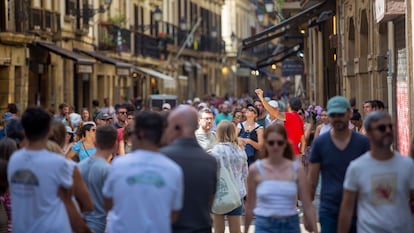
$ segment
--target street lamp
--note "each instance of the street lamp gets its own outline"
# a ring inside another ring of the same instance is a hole
[[[256,11],[257,18],[259,22],[259,23],[263,23],[264,19],[264,11],[260,8],[259,7]]]
[[[157,23],[158,22],[161,21],[162,15],[162,11],[158,5],[157,7],[154,11],[153,13],[154,19]]]
[[[213,26],[211,30],[211,37],[213,38],[217,38],[217,34],[218,36],[217,30],[215,26]]]
[[[188,30],[187,29],[187,23],[185,17],[181,17],[179,22],[179,26],[182,31]]]
[[[272,13],[274,9],[274,4],[273,0],[266,0],[265,3],[265,8],[267,13]]]

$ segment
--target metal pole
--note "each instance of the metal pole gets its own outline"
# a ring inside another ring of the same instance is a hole
[[[178,59],[179,55],[180,56],[184,49],[187,44],[191,40],[194,38],[194,33],[196,30],[200,25],[202,18],[200,17],[197,22],[194,26],[191,31],[187,36],[186,39],[180,48],[180,50],[178,51],[176,56],[175,59]]]

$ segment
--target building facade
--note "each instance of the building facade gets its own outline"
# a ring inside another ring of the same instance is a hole
[[[221,85],[215,85],[221,82],[222,63],[225,57],[223,40],[221,38],[221,8],[224,1],[214,0],[207,1],[195,0],[111,0],[68,0],[64,1],[42,0],[29,1],[25,0],[0,1],[0,108],[4,110],[8,103],[16,102],[20,109],[36,105],[56,110],[59,104],[65,102],[74,105],[78,111],[82,107],[91,107],[92,99],[97,99],[102,103],[104,98],[109,98],[112,104],[125,102],[139,97],[145,100],[150,94],[173,94],[183,99],[198,97],[211,94],[224,95],[228,90]]]

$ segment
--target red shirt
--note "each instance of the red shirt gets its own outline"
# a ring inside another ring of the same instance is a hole
[[[304,122],[303,120],[297,112],[286,112],[285,114],[286,118],[284,123],[285,129],[286,127],[287,135],[289,140],[292,144],[293,148],[295,154],[298,155],[300,154],[299,145],[301,141],[301,139],[304,134]]]

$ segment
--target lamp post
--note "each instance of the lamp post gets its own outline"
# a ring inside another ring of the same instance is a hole
[[[272,13],[274,10],[274,4],[273,0],[266,0],[265,3],[265,9],[267,13]]]

